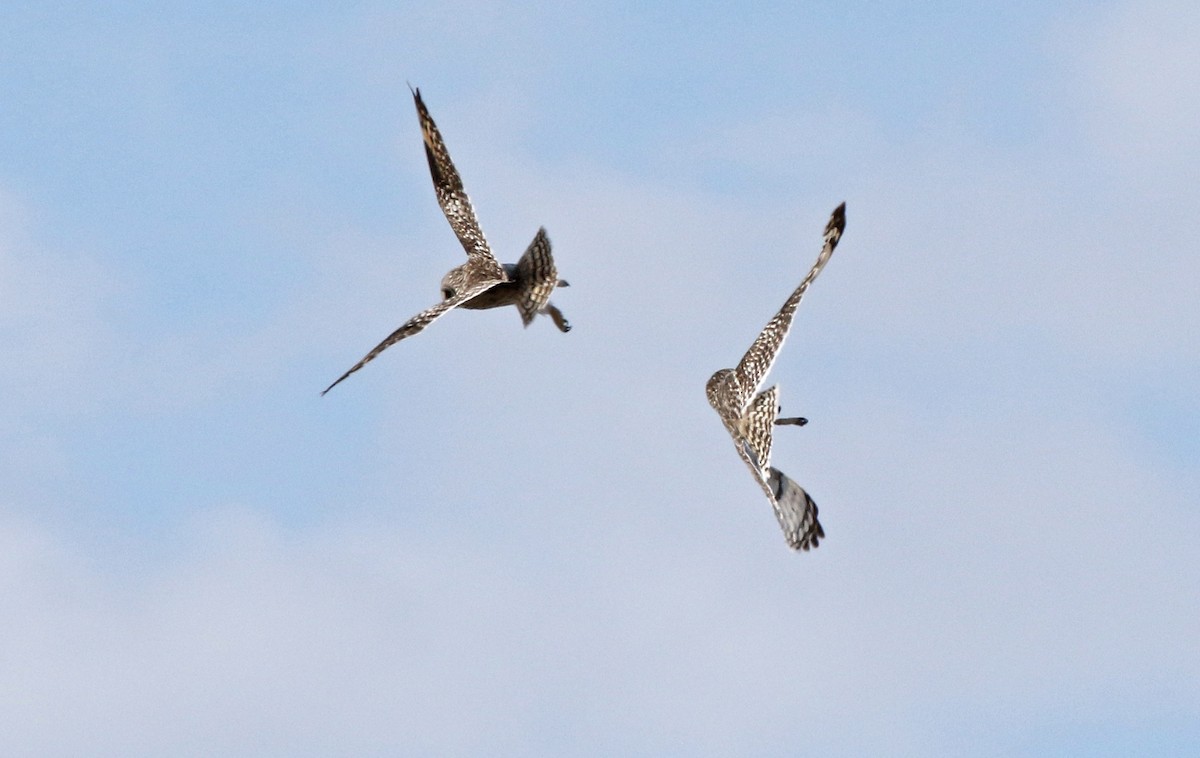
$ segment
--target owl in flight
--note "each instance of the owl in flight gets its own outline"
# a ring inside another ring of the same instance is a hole
[[[732,437],[739,456],[744,460],[770,501],[790,547],[805,550],[816,547],[825,535],[819,522],[817,506],[803,488],[770,464],[773,426],[778,425],[805,425],[805,418],[779,418],[778,385],[762,392],[758,391],[777,356],[790,328],[795,310],[809,287],[829,260],[845,227],[845,204],[841,203],[834,211],[825,229],[823,247],[813,267],[756,339],[735,369],[718,370],[709,380],[706,387],[707,398]]]
[[[418,333],[453,308],[484,309],[513,305],[519,310],[524,326],[528,326],[539,313],[549,315],[560,331],[567,332],[571,327],[559,309],[549,302],[550,293],[557,287],[569,285],[558,277],[545,228],[539,230],[517,264],[500,264],[493,256],[459,176],[441,136],[420,95],[419,88],[412,91],[421,127],[425,151],[438,202],[455,234],[466,251],[468,260],[445,275],[441,284],[442,302],[419,313],[397,329],[321,393],[323,395],[396,342]]]

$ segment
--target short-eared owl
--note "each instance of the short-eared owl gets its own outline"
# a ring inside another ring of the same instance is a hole
[[[770,464],[773,426],[787,424],[801,426],[808,422],[803,418],[779,418],[778,385],[758,393],[789,331],[795,310],[809,287],[829,260],[845,227],[845,204],[841,203],[834,211],[824,231],[824,245],[813,267],[754,342],[735,369],[718,370],[707,382],[706,392],[709,403],[716,410],[733,439],[737,451],[769,498],[790,548],[807,550],[816,546],[825,535],[819,522],[817,505],[798,484]]]
[[[421,97],[418,88],[412,91],[420,122],[426,155],[438,201],[455,234],[467,253],[468,260],[445,275],[441,284],[442,302],[418,314],[401,326],[322,392],[322,395],[372,360],[392,344],[418,333],[453,308],[483,309],[515,305],[527,327],[538,313],[549,315],[559,329],[565,333],[571,328],[559,309],[549,302],[550,293],[558,286],[567,286],[567,282],[558,279],[549,241],[544,229],[540,228],[517,264],[499,264],[492,253],[443,140]]]

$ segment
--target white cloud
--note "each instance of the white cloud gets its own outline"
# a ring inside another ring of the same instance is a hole
[[[1067,701],[1095,713],[1196,702],[1200,670],[1188,606],[1199,572],[1187,538],[1198,526],[1182,481],[1162,481],[1154,469],[1126,459],[1123,445],[1098,425],[1021,415],[975,421],[920,418],[860,396],[863,413],[836,430],[823,423],[780,441],[779,453],[819,499],[830,539],[812,555],[791,555],[728,444],[706,417],[681,418],[676,431],[699,442],[662,448],[658,461],[667,478],[657,485],[633,468],[636,451],[617,451],[602,472],[573,445],[541,447],[546,469],[584,478],[582,490],[550,479],[519,497],[481,494],[452,509],[439,503],[436,524],[421,518],[414,501],[387,518],[331,517],[318,529],[288,529],[245,507],[217,509],[182,526],[184,550],[149,572],[107,572],[75,547],[25,522],[6,519],[1,530],[7,650],[0,690],[8,714],[5,751],[40,755],[417,753],[665,751],[711,754],[770,752],[799,740],[824,754],[962,749],[960,734],[1055,712]],[[459,486],[473,493],[479,485],[470,472]]]

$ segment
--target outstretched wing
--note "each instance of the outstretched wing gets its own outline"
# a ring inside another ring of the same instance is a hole
[[[768,498],[789,546],[794,549],[808,550],[819,545],[819,539],[824,538],[825,534],[817,518],[818,510],[815,503],[803,488],[776,468],[762,465],[763,459],[759,458],[759,452],[749,438],[741,437],[731,429],[737,451]],[[765,450],[769,457],[770,440],[768,435]]]
[[[545,307],[558,282],[558,277],[551,250],[551,245],[544,228],[540,228],[517,264],[518,277],[522,287],[520,296],[516,304],[524,325],[528,326],[540,310]]]
[[[442,138],[421,97],[419,89],[412,89],[421,127],[425,150],[438,202],[455,234],[466,251],[469,260],[481,270],[492,273],[499,278],[503,278],[502,269],[494,257],[479,224],[474,210],[464,189],[462,181],[452,162]]]
[[[828,261],[837,245],[845,226],[845,203],[841,203],[833,212],[824,232],[824,243],[817,260],[804,279],[762,331],[735,369],[737,380],[735,385],[739,394],[736,399],[739,406],[744,407],[762,383],[774,362],[790,328],[796,308],[806,292]]]
[[[419,313],[396,330],[322,392],[322,397],[335,386],[360,369],[393,344],[420,332],[443,315],[463,302],[496,285],[499,281],[489,281],[467,289],[453,297]]]
[[[818,520],[818,508],[806,491],[779,470],[772,467],[769,471],[768,484],[775,513],[789,546],[794,549],[808,550],[819,546],[819,540],[826,536]]]

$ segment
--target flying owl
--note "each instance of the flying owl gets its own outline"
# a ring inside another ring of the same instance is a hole
[[[824,243],[816,262],[803,280],[755,340],[736,368],[717,371],[709,380],[706,387],[707,400],[718,414],[733,439],[737,451],[769,499],[790,547],[805,550],[818,546],[824,532],[818,520],[818,507],[805,490],[770,463],[773,427],[777,425],[804,425],[808,420],[798,417],[780,419],[779,388],[775,385],[760,393],[758,391],[775,360],[790,328],[795,311],[807,290],[829,260],[845,228],[845,203],[834,210],[824,232]]]
[[[516,307],[526,327],[539,314],[548,315],[561,332],[568,332],[571,327],[559,309],[548,301],[555,287],[568,286],[567,282],[559,279],[545,230],[541,227],[517,264],[499,264],[492,254],[461,180],[441,136],[422,99],[418,88],[412,92],[420,123],[425,151],[438,202],[455,234],[465,250],[468,260],[445,275],[441,284],[442,301],[416,315],[397,329],[321,393],[323,395],[397,342],[420,332],[453,308],[486,309],[512,305]]]

